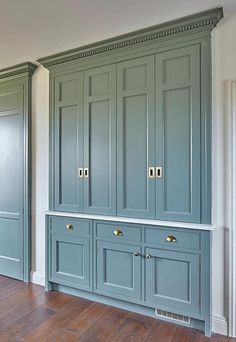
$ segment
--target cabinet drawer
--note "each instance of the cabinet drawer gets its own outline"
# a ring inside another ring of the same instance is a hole
[[[96,235],[98,238],[107,239],[111,239],[115,241],[130,241],[141,242],[141,228],[136,226],[117,223],[96,222]]]
[[[162,247],[182,249],[182,248],[194,250],[200,250],[200,246],[201,236],[200,232],[190,231],[186,231],[169,228],[163,229],[157,227],[155,228],[146,228],[145,233],[145,243],[152,245],[158,245]]]
[[[79,236],[89,236],[90,234],[90,220],[79,219],[67,217],[51,217],[50,220],[50,228],[52,233],[61,233]]]

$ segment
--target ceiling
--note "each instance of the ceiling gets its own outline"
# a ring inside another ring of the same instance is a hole
[[[37,0],[0,0],[0,69],[16,64],[28,61],[34,61],[41,57],[78,47],[87,44],[167,21],[209,9],[222,6],[225,13],[236,11],[236,0]]]

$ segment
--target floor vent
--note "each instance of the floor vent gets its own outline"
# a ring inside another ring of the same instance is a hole
[[[165,311],[164,310],[156,309],[155,310],[155,315],[160,318],[163,319],[169,320],[187,325],[190,325],[190,317],[174,313]]]

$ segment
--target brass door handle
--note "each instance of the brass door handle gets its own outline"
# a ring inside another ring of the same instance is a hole
[[[123,232],[121,230],[117,229],[115,231],[114,229],[113,235],[118,236],[122,236],[123,234]]]
[[[148,253],[145,257],[145,259],[151,259],[153,257],[149,254]]]
[[[140,253],[137,251],[132,254],[135,256],[140,256]]]
[[[66,229],[69,230],[73,230],[73,225],[71,224],[66,224]]]
[[[167,242],[173,242],[173,243],[177,241],[177,238],[176,240],[175,236],[170,235],[166,237],[165,240]]]

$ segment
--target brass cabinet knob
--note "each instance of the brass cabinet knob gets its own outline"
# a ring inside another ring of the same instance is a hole
[[[141,254],[137,251],[132,254],[135,256],[139,256]]]
[[[153,257],[149,254],[148,254],[144,257],[147,259],[151,259]]]
[[[73,225],[71,224],[66,224],[66,229],[69,230],[73,230]]]
[[[168,242],[176,242],[177,240],[175,237],[175,236],[170,235],[166,237],[165,241]]]
[[[117,229],[115,231],[114,229],[113,235],[118,236],[122,236],[123,234],[121,230]]]

